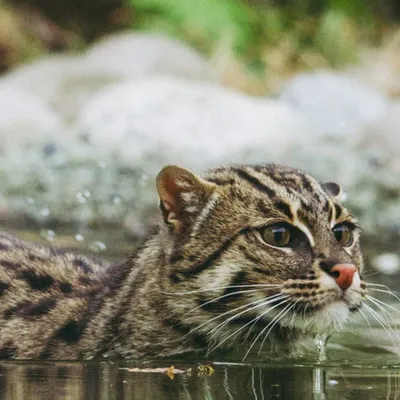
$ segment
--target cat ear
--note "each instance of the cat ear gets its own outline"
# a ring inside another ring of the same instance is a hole
[[[172,227],[175,232],[183,232],[192,219],[201,209],[216,186],[214,183],[208,182],[202,179],[186,169],[176,166],[165,166],[159,173],[156,180],[157,188],[160,200],[160,206],[165,222]]]
[[[340,200],[341,200],[343,193],[343,191],[340,185],[334,182],[329,182],[321,184],[321,185],[324,191],[330,196],[334,198],[339,201]]]

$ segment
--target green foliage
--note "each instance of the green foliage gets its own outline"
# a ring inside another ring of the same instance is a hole
[[[256,71],[267,71],[271,51],[281,48],[288,53],[283,57],[293,64],[302,63],[303,54],[316,54],[315,59],[319,58],[324,65],[340,66],[356,58],[362,42],[373,38],[377,30],[370,3],[363,0],[279,0],[262,2],[249,0],[130,0],[135,9],[137,17],[135,28],[144,29],[161,30],[190,42],[202,51],[211,53],[222,45],[227,46],[230,53],[236,55],[242,63]]]
[[[132,0],[139,15],[139,26],[143,27],[160,28],[164,29],[178,36],[184,35],[191,40],[197,41],[201,45],[205,43],[210,44],[214,43],[220,39],[225,37],[234,39],[235,46],[240,50],[246,46],[251,37],[251,27],[249,24],[249,11],[239,0],[200,0],[196,1],[184,0]]]

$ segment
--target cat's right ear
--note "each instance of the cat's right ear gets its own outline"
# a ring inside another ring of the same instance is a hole
[[[322,183],[321,185],[323,189],[327,194],[335,199],[335,200],[340,201],[343,195],[343,191],[341,186],[338,184],[334,182],[325,182],[327,183]]]
[[[176,166],[165,166],[159,173],[156,180],[157,188],[160,200],[160,207],[163,214],[164,220],[175,232],[183,232],[193,219],[201,210],[201,209],[214,189],[216,185],[206,181],[186,169]]]

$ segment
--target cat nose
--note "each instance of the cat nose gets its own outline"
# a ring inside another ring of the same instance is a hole
[[[352,284],[354,275],[357,270],[355,266],[352,264],[335,264],[330,270],[330,274],[335,280],[339,287],[344,290],[348,289],[351,285]]]

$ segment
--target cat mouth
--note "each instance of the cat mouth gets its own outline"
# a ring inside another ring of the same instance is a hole
[[[294,315],[296,314],[304,316],[304,317],[314,315],[324,311],[327,307],[331,308],[335,308],[335,306],[342,308],[344,306],[352,313],[359,311],[363,304],[363,301],[360,299],[355,299],[349,298],[348,294],[344,292],[338,296],[328,300],[322,301],[317,301],[314,303],[308,301],[304,301],[302,298],[296,299],[291,300],[290,302],[293,306],[291,311]]]

